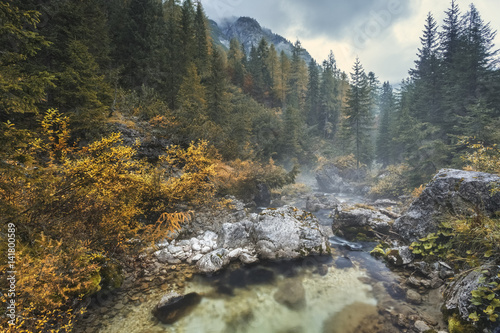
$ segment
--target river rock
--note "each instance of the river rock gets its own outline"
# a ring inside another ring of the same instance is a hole
[[[308,213],[294,207],[285,206],[277,209],[271,209],[263,211],[258,222],[254,225],[252,233],[255,243],[255,250],[258,256],[262,259],[295,258],[315,254],[320,254],[328,250],[327,240],[319,228],[319,224],[315,217]]]
[[[435,175],[430,183],[426,187],[420,196],[414,201],[406,212],[394,222],[394,228],[403,238],[409,242],[414,241],[438,230],[442,218],[449,214],[456,215],[464,214],[469,215],[473,214],[478,209],[480,212],[489,216],[494,214],[500,210],[500,192],[492,193],[491,189],[499,184],[500,180],[499,176],[491,174],[478,172],[449,169],[442,169]]]
[[[449,285],[445,291],[444,296],[445,301],[444,305],[447,310],[458,313],[464,320],[468,320],[469,314],[474,312],[473,306],[471,303],[471,292],[479,287],[479,280],[482,275],[480,271],[483,269],[479,268],[477,270],[471,271],[469,273],[456,276],[454,281]]]
[[[376,209],[371,207],[349,206],[344,206],[335,211],[332,227],[334,234],[342,234],[346,239],[351,240],[355,239],[358,234],[362,234],[369,238],[374,236],[373,230],[374,231],[384,234],[388,233],[393,220]]]
[[[163,296],[159,303],[155,307],[152,312],[155,317],[164,324],[170,324],[174,323],[178,320],[191,312],[193,308],[197,306],[201,301],[201,296],[196,293],[190,293],[185,295],[181,295],[176,292],[172,292]]]
[[[387,250],[387,260],[391,263],[396,266],[402,266],[410,264],[414,259],[415,257],[411,250],[410,250],[408,246],[401,246],[397,247],[391,248]]]
[[[249,245],[251,241],[250,238],[250,232],[252,229],[253,222],[246,220],[235,223],[226,223],[222,225],[222,229],[220,233],[219,242],[219,246],[229,249],[243,248]]]
[[[221,248],[204,255],[200,260],[198,260],[196,265],[199,270],[204,273],[212,273],[220,270],[226,266],[230,263],[229,252],[227,249]]]
[[[333,165],[328,165],[323,167],[317,171],[315,177],[320,190],[325,192],[334,193],[352,193],[354,188],[347,183],[340,174],[340,170]]]
[[[431,330],[431,329],[425,322],[421,320],[417,320],[415,323],[415,327],[417,330],[417,331],[421,333]]]
[[[230,223],[223,223],[217,233],[210,230],[198,233],[197,237],[192,237],[188,240],[173,241],[154,253],[159,262],[172,264],[184,261],[191,263],[195,262],[200,272],[207,273],[213,273],[227,266],[231,261],[238,260],[246,264],[253,263],[262,259],[290,259],[309,255],[326,253],[330,250],[327,237],[321,230],[317,219],[309,213],[294,207],[287,206],[277,209],[267,209],[258,214],[250,215],[238,222]]]
[[[302,283],[299,279],[287,279],[281,284],[278,289],[274,295],[274,299],[279,303],[293,310],[297,310],[302,308],[306,305],[305,290]]]
[[[417,292],[411,289],[408,289],[406,293],[406,300],[410,303],[415,304],[417,305],[422,303],[422,299],[421,295]]]

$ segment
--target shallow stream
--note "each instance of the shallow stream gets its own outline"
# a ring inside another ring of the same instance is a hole
[[[397,292],[401,277],[391,272],[384,263],[370,256],[369,252],[375,244],[371,243],[351,243],[333,235],[329,240],[334,250],[333,255],[312,257],[299,260],[271,262],[248,266],[234,265],[222,272],[211,276],[195,276],[185,286],[184,293],[195,292],[202,295],[202,300],[188,315],[171,325],[160,324],[150,312],[167,291],[151,290],[145,302],[138,306],[127,305],[121,313],[110,320],[99,332],[106,333],[157,333],[161,332],[182,333],[300,333],[399,332],[387,329],[383,313],[425,313],[429,317],[439,317],[435,296],[424,297],[424,303],[418,307],[404,302],[404,293]],[[316,213],[321,224],[327,228],[331,225],[330,211],[322,210]],[[360,331],[359,326],[377,324],[381,325]],[[342,201],[356,202],[357,198],[345,197]],[[291,304],[283,301],[283,297],[292,299],[296,303]]]

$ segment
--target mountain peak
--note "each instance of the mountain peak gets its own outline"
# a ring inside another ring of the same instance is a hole
[[[223,18],[217,24],[214,20],[210,22],[212,27],[212,36],[215,41],[228,48],[231,39],[236,38],[245,48],[248,55],[252,46],[258,47],[257,46],[263,37],[268,43],[274,45],[279,54],[282,50],[289,56],[291,56],[293,48],[292,42],[281,36],[272,32],[271,30],[261,26],[258,21],[252,18],[243,16],[244,17]],[[302,53],[302,58],[308,63],[312,58],[309,53],[306,51]]]

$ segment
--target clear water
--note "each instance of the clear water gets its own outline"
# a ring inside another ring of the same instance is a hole
[[[388,269],[384,263],[371,257],[368,252],[375,244],[351,243],[337,237],[331,237],[330,241],[335,250],[332,256],[307,258],[296,261],[284,261],[244,267],[235,266],[213,276],[196,276],[187,284],[184,293],[197,292],[203,296],[201,303],[188,315],[172,325],[163,325],[153,318],[151,311],[167,291],[151,291],[147,301],[139,306],[126,306],[121,314],[107,321],[101,333],[158,333],[162,332],[179,333],[294,333],[357,332],[351,329],[364,319],[362,312],[377,313],[377,306],[390,307],[405,303],[401,300],[390,296],[383,285],[398,283],[399,278]],[[305,306],[299,309],[291,309],[275,300],[275,294],[284,283],[291,280],[302,285],[305,292]],[[324,210],[316,214],[322,226],[328,228],[331,224],[330,211]],[[358,198],[344,197],[343,201],[357,201]],[[326,274],[324,267],[328,267]]]

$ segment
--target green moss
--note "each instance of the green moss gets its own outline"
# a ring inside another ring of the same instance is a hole
[[[119,264],[112,262],[108,260],[102,267],[100,271],[100,274],[102,278],[101,285],[106,288],[110,289],[114,289],[118,288],[123,284],[124,278],[122,268]]]
[[[454,315],[448,319],[448,327],[449,333],[474,333],[478,330],[472,325],[463,321],[460,319],[455,315]]]
[[[351,227],[343,229],[342,228],[343,236],[344,238],[350,241],[372,241],[376,240],[375,235],[370,227],[366,226],[362,227]]]
[[[87,294],[93,294],[99,291],[100,291],[101,287],[100,284],[102,280],[102,278],[99,272],[95,272],[90,278],[91,285],[89,286]]]

